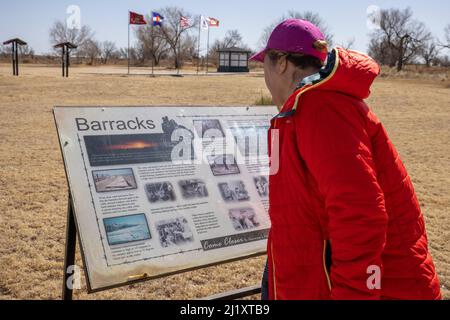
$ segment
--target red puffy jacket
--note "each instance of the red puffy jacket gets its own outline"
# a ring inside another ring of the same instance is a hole
[[[429,252],[423,216],[409,176],[382,124],[363,101],[370,93],[370,86],[381,70],[376,62],[364,54],[337,48],[332,51],[326,68],[320,72],[321,78],[298,89],[288,100],[279,115],[273,119],[269,135],[271,156],[270,199],[270,216],[272,224],[268,242],[269,294],[271,299],[441,299],[439,281]]]

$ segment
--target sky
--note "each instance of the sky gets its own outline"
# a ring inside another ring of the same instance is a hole
[[[151,11],[167,6],[180,6],[193,15],[203,15],[220,19],[220,28],[211,29],[210,36],[211,43],[216,39],[223,38],[227,30],[236,29],[241,33],[244,43],[254,50],[258,49],[260,37],[264,29],[284,14],[291,10],[302,12],[311,11],[318,13],[324,20],[334,35],[334,44],[346,44],[349,40],[354,39],[353,49],[366,52],[371,31],[367,24],[367,9],[371,6],[376,6],[382,9],[411,7],[415,18],[423,22],[434,35],[443,39],[445,25],[450,24],[450,1],[436,0],[398,0],[394,1],[386,0],[301,1],[287,0],[173,0],[122,0],[116,1],[101,0],[0,0],[0,42],[15,37],[19,37],[26,41],[39,54],[51,51],[48,33],[50,27],[57,20],[65,21],[71,15],[66,13],[68,6],[75,5],[80,8],[82,25],[88,25],[94,30],[96,39],[100,41],[114,41],[118,47],[126,47],[128,40],[128,10],[149,15]],[[201,36],[202,52],[206,47],[206,31]]]

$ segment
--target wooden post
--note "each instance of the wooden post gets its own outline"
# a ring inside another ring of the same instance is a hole
[[[62,46],[62,57],[61,55],[62,61],[62,77],[65,77],[65,46]]]
[[[67,46],[66,49],[66,77],[69,77],[69,73],[70,57],[70,50]]]
[[[72,205],[71,197],[69,194],[68,201],[67,217],[66,234],[65,252],[64,267],[64,271],[62,295],[62,300],[72,300],[73,296],[73,288],[67,285],[67,283],[71,275],[70,276],[68,272],[68,268],[75,265],[76,238],[76,227]]]
[[[16,76],[15,58],[15,45],[13,41],[12,46],[12,61],[13,75]]]
[[[64,42],[66,43],[61,43],[54,46],[54,48],[61,48],[61,53],[62,73],[62,77],[69,77],[70,57],[70,51],[77,48],[77,46],[69,42]]]
[[[18,55],[18,45],[16,41],[15,46],[15,55],[16,71],[16,76],[19,76],[19,63],[18,58],[19,60]]]

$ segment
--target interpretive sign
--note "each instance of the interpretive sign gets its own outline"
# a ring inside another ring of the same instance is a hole
[[[93,292],[139,280],[145,280],[265,253],[270,221],[268,215],[268,181],[269,167],[267,134],[271,118],[277,114],[276,107],[187,107],[55,107],[54,114],[62,151],[83,258],[89,291]]]

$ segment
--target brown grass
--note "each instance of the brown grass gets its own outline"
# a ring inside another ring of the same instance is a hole
[[[59,68],[23,67],[21,78],[10,77],[9,65],[0,65],[0,136],[2,140],[0,151],[0,299],[60,299],[64,252],[67,187],[51,110],[54,105],[147,105],[151,104],[190,105],[239,105],[252,104],[267,93],[262,77],[253,75],[173,78],[169,77],[151,78],[143,76],[123,77],[117,75],[85,74],[85,68],[74,68],[72,78],[60,79]],[[375,83],[369,103],[384,122],[411,175],[426,217],[431,252],[434,258],[446,299],[450,298],[450,218],[448,212],[450,205],[449,185],[450,159],[450,92],[439,82],[382,78]],[[259,281],[265,258],[260,258],[224,265],[91,295],[85,294],[85,287],[74,294],[76,299],[192,299],[255,284]],[[79,253],[76,262],[81,265]]]

